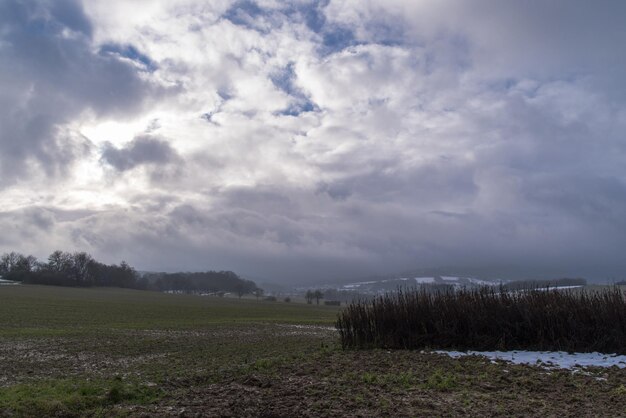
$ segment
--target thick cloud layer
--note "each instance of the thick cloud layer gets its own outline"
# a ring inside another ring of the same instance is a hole
[[[125,259],[141,269],[162,270],[232,269],[249,277],[288,282],[334,279],[441,266],[505,277],[580,275],[600,279],[619,278],[626,266],[620,251],[626,243],[626,107],[624,2],[615,1],[587,2],[441,1],[222,1],[33,1],[4,1],[0,7],[0,154],[0,250],[14,249],[44,255],[56,248],[85,250],[106,261]]]
[[[142,78],[141,74],[131,60],[121,60],[119,56],[98,51],[92,43],[93,26],[79,2],[69,0],[53,1],[17,1],[7,0],[0,5],[0,53],[2,57],[0,68],[0,101],[3,111],[0,115],[0,176],[0,188],[41,171],[48,176],[67,175],[67,171],[75,159],[83,157],[90,152],[91,142],[69,126],[78,116],[89,112],[98,117],[110,116],[124,118],[127,114],[139,111],[143,103],[156,89]]]

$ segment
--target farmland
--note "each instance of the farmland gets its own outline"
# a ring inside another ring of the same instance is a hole
[[[339,307],[244,299],[190,296],[108,288],[81,289],[33,286],[7,286],[0,288],[0,416],[83,415],[106,416],[177,415],[232,416],[342,416],[565,415],[623,416],[626,397],[626,369],[590,369],[573,373],[568,370],[546,370],[536,366],[514,365],[473,357],[454,358],[415,350],[343,350],[334,327]]]

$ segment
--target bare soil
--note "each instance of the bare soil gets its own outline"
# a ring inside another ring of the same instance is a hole
[[[219,382],[209,382],[202,379],[173,381],[167,384],[169,394],[156,405],[141,407],[121,407],[117,412],[143,416],[283,417],[322,417],[489,416],[588,416],[611,417],[626,416],[626,371],[618,368],[589,370],[584,373],[565,370],[548,371],[541,368],[500,362],[494,363],[482,358],[451,359],[446,356],[422,352],[382,351],[345,352],[332,350],[317,353],[308,360],[285,364],[274,368],[228,377]]]

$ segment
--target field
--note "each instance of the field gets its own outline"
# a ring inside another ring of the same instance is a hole
[[[414,350],[342,350],[337,332],[333,328],[339,309],[334,307],[278,302],[161,294],[152,292],[112,289],[82,289],[30,286],[0,286],[0,416],[87,416],[196,416],[252,417],[383,416],[510,416],[626,416],[626,369],[546,370],[540,367],[492,362],[480,357],[450,358],[446,356]]]

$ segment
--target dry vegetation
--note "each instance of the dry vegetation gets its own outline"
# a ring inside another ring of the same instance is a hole
[[[411,349],[434,348],[438,349],[505,350],[519,349],[576,351],[583,352],[626,353],[626,300],[620,288],[614,287],[598,292],[529,290],[514,292],[503,292],[499,289],[487,288],[440,292],[429,292],[422,290],[400,291],[367,301],[359,301],[351,304],[340,314],[336,324],[341,336],[343,348],[407,348]]]

